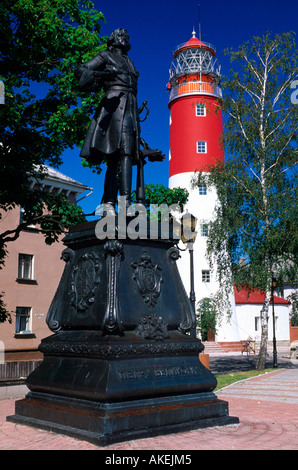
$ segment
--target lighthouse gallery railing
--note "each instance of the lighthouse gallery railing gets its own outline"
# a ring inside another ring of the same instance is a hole
[[[171,87],[169,95],[169,100],[171,100],[184,95],[193,94],[205,94],[213,96],[220,98],[222,97],[222,91],[220,87],[212,85],[210,82],[202,81],[187,81],[184,83],[180,83]]]

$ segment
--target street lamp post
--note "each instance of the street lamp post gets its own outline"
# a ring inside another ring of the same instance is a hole
[[[194,249],[193,247],[194,243],[192,242],[188,242],[188,248],[190,256],[190,301],[193,307],[194,312],[195,312],[195,308],[196,300],[194,286],[194,260],[193,255]]]
[[[182,231],[181,239],[186,246],[189,252],[190,256],[190,294],[189,298],[192,305],[195,319],[196,320],[196,301],[194,285],[194,259],[193,255],[194,249],[194,244],[196,237],[197,233],[195,229],[197,220],[192,214],[188,213],[183,216],[183,220]],[[190,333],[192,337],[196,338],[196,321],[194,327],[191,329]]]
[[[277,283],[276,279],[272,276],[271,281],[271,291],[272,307],[272,311],[273,331],[273,368],[277,368],[278,367],[277,362],[277,351],[276,344],[275,325],[275,321],[274,302],[274,289],[276,288],[277,284]]]

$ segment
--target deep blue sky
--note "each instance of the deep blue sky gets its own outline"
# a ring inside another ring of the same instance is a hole
[[[298,0],[274,0],[183,0],[152,0],[148,1],[132,0],[93,0],[96,9],[103,12],[107,24],[102,23],[102,35],[109,35],[115,29],[119,27],[127,29],[132,47],[129,54],[140,74],[138,98],[139,105],[147,99],[150,110],[149,118],[142,124],[142,135],[151,147],[161,149],[167,158],[165,162],[150,163],[145,166],[145,183],[168,185],[169,114],[168,107],[168,95],[166,89],[169,65],[172,60],[172,51],[176,46],[189,40],[194,26],[198,37],[199,31],[198,6],[200,2],[202,40],[210,42],[216,46],[218,60],[220,61],[222,74],[227,73],[230,67],[229,62],[223,51],[229,47],[236,48],[245,41],[255,36],[260,36],[268,30],[277,33],[292,31],[297,33],[298,13]],[[104,172],[99,176],[80,166],[79,149],[65,152],[63,165],[59,169],[65,174],[93,188],[93,194],[80,203],[86,213],[92,212],[100,202],[103,188]]]

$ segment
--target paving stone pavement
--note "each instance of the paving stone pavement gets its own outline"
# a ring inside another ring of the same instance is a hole
[[[287,369],[282,369],[244,381],[235,384],[218,391],[216,395],[229,403],[229,415],[239,417],[240,423],[222,427],[215,427],[144,439],[135,440],[117,444],[102,448],[87,442],[78,440],[70,437],[17,424],[6,421],[6,416],[14,414],[15,399],[6,399],[0,400],[0,450],[102,450],[102,459],[116,451],[136,451],[133,455],[138,455],[137,451],[161,452],[167,451],[178,452],[201,450],[298,450],[298,367]]]

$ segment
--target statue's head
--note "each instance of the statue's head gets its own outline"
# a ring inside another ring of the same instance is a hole
[[[129,37],[127,32],[126,29],[123,29],[119,28],[114,31],[108,39],[107,44],[109,49],[110,48],[117,47],[122,49],[126,52],[130,50],[131,46],[129,42]]]

